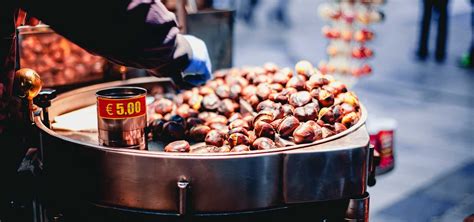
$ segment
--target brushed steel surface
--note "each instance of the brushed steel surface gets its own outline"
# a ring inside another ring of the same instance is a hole
[[[213,155],[183,154],[112,148],[81,142],[61,135],[45,127],[38,116],[35,121],[44,137],[44,155],[45,177],[48,189],[54,190],[53,199],[66,201],[74,197],[100,204],[137,209],[142,209],[169,212],[179,212],[180,198],[177,183],[184,179],[189,182],[189,191],[186,195],[190,210],[195,213],[210,212],[232,212],[284,206],[288,204],[343,199],[362,195],[366,190],[368,163],[368,148],[369,138],[364,123],[367,114],[363,108],[363,115],[358,125],[352,127],[344,134],[311,144],[293,146],[266,151],[256,151],[245,154],[236,153]],[[68,101],[94,95],[88,93],[102,86],[90,87],[58,96],[53,102],[50,113],[53,117],[62,113],[89,105],[95,102],[79,105]],[[115,85],[136,85],[141,86],[157,84],[160,80],[143,79],[131,81],[108,83],[107,87]]]

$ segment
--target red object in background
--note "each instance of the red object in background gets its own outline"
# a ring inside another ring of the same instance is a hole
[[[380,157],[380,162],[376,169],[376,174],[382,174],[390,171],[394,168],[395,164],[394,149],[394,133],[396,128],[396,124],[395,120],[389,119],[382,119],[378,120],[376,119],[375,125],[370,125],[372,129],[370,133],[370,143],[374,146],[375,150],[379,153]]]

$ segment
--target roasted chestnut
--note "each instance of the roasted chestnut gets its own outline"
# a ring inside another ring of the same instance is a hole
[[[290,78],[290,79],[286,84],[286,88],[290,88],[288,87],[295,88],[297,90],[304,90],[305,86],[305,80],[300,76],[294,76]]]
[[[242,91],[242,87],[239,85],[237,84],[235,84],[230,87],[230,91],[229,98],[234,99],[234,100],[237,99]]]
[[[278,127],[278,132],[281,137],[288,137],[292,135],[294,130],[300,125],[300,123],[298,119],[296,117],[292,116],[288,116],[284,118]]]
[[[247,101],[252,107],[256,109],[256,108],[260,102],[260,99],[257,97],[259,96],[254,95],[250,96],[247,100]]]
[[[270,89],[271,87],[272,91],[279,92],[283,90],[284,89],[283,85],[282,85],[278,83],[274,83],[270,85]]]
[[[197,142],[203,142],[206,136],[211,130],[211,128],[205,125],[199,125],[192,127],[189,131],[189,135],[193,140]]]
[[[211,87],[205,86],[203,86],[199,88],[199,94],[203,96],[204,96],[208,95],[213,94],[215,93],[213,89]]]
[[[218,97],[213,93],[203,96],[202,105],[206,110],[213,111],[217,109],[220,103],[220,101]]]
[[[287,104],[283,105],[282,106],[282,110],[284,114],[284,116],[286,116],[293,115],[294,111],[295,108],[291,105]]]
[[[241,119],[243,118],[241,114],[239,113],[234,113],[229,117],[228,122],[232,122],[236,120]]]
[[[221,115],[217,115],[211,118],[206,119],[206,125],[210,125],[214,123],[219,123],[225,125],[227,125],[228,121],[228,120],[225,116]]]
[[[246,121],[242,119],[238,119],[234,121],[229,124],[229,129],[237,128],[238,127],[242,127],[248,129],[250,128],[250,126],[247,121]]]
[[[164,115],[172,111],[174,106],[174,103],[170,100],[163,98],[161,99],[159,99],[155,106],[155,112],[160,114],[163,115]]]
[[[183,128],[186,128],[186,119],[179,115],[172,115],[169,119],[169,121],[172,121],[177,123],[183,126]]]
[[[335,133],[338,134],[348,129],[347,128],[347,127],[341,123],[336,122],[334,126],[335,130]]]
[[[297,74],[303,75],[309,78],[314,72],[314,68],[312,64],[309,62],[305,60],[301,60],[303,61],[299,61],[295,66],[295,69]]]
[[[289,104],[293,106],[298,107],[303,106],[310,102],[312,98],[309,92],[307,91],[300,91],[296,93],[289,96]]]
[[[354,112],[352,112],[346,115],[342,118],[341,123],[347,127],[348,128],[353,125],[359,120],[359,116]]]
[[[289,80],[290,78],[287,74],[279,72],[274,75],[272,79],[272,83],[277,83],[282,85],[286,85],[286,84]]]
[[[230,116],[235,110],[234,102],[232,100],[228,99],[223,99],[225,100],[220,101],[218,107],[218,112],[226,116]]]
[[[156,141],[159,140],[161,135],[162,135],[163,129],[163,128],[165,121],[161,119],[156,119],[148,126],[148,130],[151,134],[152,135],[152,139]]]
[[[294,111],[294,116],[299,119],[297,120],[303,121],[314,120],[318,118],[318,116],[319,106],[315,103],[309,103],[305,105],[306,106],[296,108]]]
[[[183,140],[180,140],[172,142],[165,146],[164,151],[167,152],[189,152],[190,150],[190,145],[187,141]]]
[[[333,124],[335,120],[335,118],[331,109],[327,107],[325,107],[320,110],[318,115],[318,119],[324,121],[326,123]]]
[[[217,87],[215,93],[219,98],[224,99],[229,98],[230,96],[230,87],[227,85],[221,85]]]
[[[273,101],[269,100],[266,100],[261,102],[257,105],[256,110],[258,112],[259,112],[263,110],[272,109],[275,107],[275,103]]]
[[[163,128],[162,134],[161,134],[160,138],[165,141],[172,141],[184,139],[185,135],[185,129],[183,125],[173,121],[168,122],[164,123]]]
[[[329,92],[326,90],[320,90],[318,96],[318,100],[322,107],[328,107],[334,104],[334,95]]]
[[[270,100],[275,102],[278,103],[284,104],[288,102],[288,96],[286,95],[281,94],[283,93],[274,93],[270,94],[269,98]]]
[[[257,150],[266,150],[276,148],[275,142],[272,140],[268,138],[262,137],[257,139],[252,143],[252,147]]]
[[[209,131],[205,138],[205,142],[206,144],[215,146],[220,147],[224,145],[225,141],[225,134],[222,133],[216,130],[213,130]]]
[[[206,121],[207,121],[218,116],[218,114],[214,112],[201,112],[198,114],[198,118],[203,120]]]
[[[243,134],[247,136],[250,134],[248,134],[249,132],[246,128],[240,127],[236,127],[231,129],[230,129],[228,133],[230,136],[230,134],[239,133]]]
[[[241,133],[234,133],[229,135],[228,142],[230,146],[230,147],[234,147],[238,145],[249,145],[249,141],[248,137]]]
[[[330,129],[327,127],[322,127],[321,130],[322,134],[322,138],[326,138],[330,136],[335,135],[335,132]]]
[[[274,120],[273,111],[271,110],[261,110],[254,119],[253,122],[255,128],[255,123],[261,121],[265,122],[270,123]]]
[[[248,145],[236,145],[238,146],[234,146],[230,151],[231,152],[243,152],[250,151],[250,149]]]
[[[271,138],[273,139],[275,135],[275,130],[270,123],[269,123],[262,121],[257,121],[255,125],[254,130],[256,137],[264,137]]]
[[[203,98],[204,97],[198,94],[193,94],[188,101],[188,105],[195,110],[199,110],[201,107],[201,105]]]
[[[254,131],[252,130],[253,131],[248,131],[249,144],[253,144],[253,143],[257,138]]]
[[[298,144],[305,143],[309,143],[315,141],[315,132],[314,127],[309,124],[305,123],[303,123],[294,130],[293,134],[293,138],[294,142]]]
[[[278,127],[281,123],[283,120],[283,118],[279,118],[281,119],[277,119],[271,122],[271,124],[274,129],[278,129]]]
[[[242,96],[245,98],[250,98],[251,96],[256,95],[257,89],[257,87],[253,85],[249,85],[244,88],[243,88],[242,92]]]
[[[260,83],[257,87],[256,95],[258,96],[260,100],[264,100],[268,99],[269,95],[272,93],[272,89],[270,85],[267,83]]]

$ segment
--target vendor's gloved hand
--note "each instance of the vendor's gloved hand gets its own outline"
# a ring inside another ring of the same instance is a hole
[[[211,63],[207,49],[206,45],[202,40],[190,35],[184,35],[184,37],[188,42],[191,47],[192,51],[192,58],[190,58],[190,63],[187,68],[183,71],[182,78],[183,76],[183,81],[192,85],[195,86],[203,85],[207,81],[213,78],[212,73],[211,67]]]

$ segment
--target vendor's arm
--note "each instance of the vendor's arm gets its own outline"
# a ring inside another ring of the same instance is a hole
[[[193,49],[199,48],[202,42],[189,40],[191,38],[179,34],[174,13],[169,12],[159,0],[87,0],[75,1],[53,0],[20,0],[20,7],[24,8],[29,14],[38,18],[50,26],[56,31],[86,49],[123,65],[154,70],[158,74],[172,77],[179,81],[181,71],[200,71],[200,77],[207,80],[206,76],[210,77],[210,63],[205,70],[198,68],[192,68],[193,63],[208,63],[209,58],[205,50],[207,58],[203,59],[197,55],[203,52],[193,52]],[[196,81],[197,85],[203,83]]]

